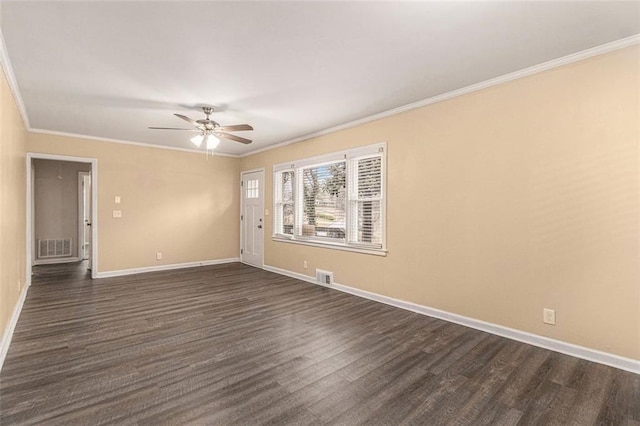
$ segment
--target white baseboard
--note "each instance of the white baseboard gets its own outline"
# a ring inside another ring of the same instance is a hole
[[[264,264],[263,269],[272,272],[294,278],[314,284],[317,284],[323,287],[324,285],[316,281],[315,277],[310,276],[275,267]]]
[[[79,262],[82,260],[78,257],[68,257],[66,258],[59,258],[43,259],[39,259],[34,261],[34,265],[58,264],[69,263]]]
[[[460,315],[430,307],[385,296],[337,283],[327,286],[317,282],[314,277],[271,266],[265,265],[265,270],[280,274],[325,287],[334,289],[357,296],[383,303],[396,307],[472,328],[535,346],[631,372],[640,375],[640,361],[585,347],[526,332]]]
[[[188,268],[202,266],[239,262],[240,258],[238,257],[232,258],[211,260],[191,262],[176,264],[159,265],[155,266],[129,269],[98,272],[96,273],[95,278],[102,278],[115,277],[136,274],[151,272]]]
[[[22,289],[18,300],[15,306],[12,314],[0,341],[0,372],[7,354],[17,322],[24,304],[30,283],[26,282]]]

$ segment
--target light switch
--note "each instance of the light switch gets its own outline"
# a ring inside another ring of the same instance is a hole
[[[267,209],[265,209],[265,216],[269,216],[269,210]]]
[[[114,203],[119,204],[121,203],[121,197],[116,195],[114,199]]]
[[[113,210],[113,218],[121,218],[122,216],[122,211],[120,210]]]

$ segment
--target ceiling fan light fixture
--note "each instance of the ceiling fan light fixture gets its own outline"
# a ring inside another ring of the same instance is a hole
[[[199,134],[190,139],[193,144],[197,147],[199,148],[205,138],[203,134]]]
[[[206,136],[206,143],[205,145],[207,150],[209,150],[213,151],[219,145],[220,141],[215,135],[211,134]]]

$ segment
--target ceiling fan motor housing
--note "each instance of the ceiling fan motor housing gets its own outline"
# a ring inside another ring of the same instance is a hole
[[[219,126],[219,124],[214,121],[210,120],[209,116],[213,113],[214,109],[215,108],[208,106],[204,106],[206,107],[202,107],[202,109],[206,116],[206,119],[196,120],[196,121],[204,126],[206,130],[212,130]]]
[[[219,124],[211,120],[207,119],[203,119],[199,120],[195,120],[206,128],[205,129],[209,130],[213,130],[214,128],[219,127]]]

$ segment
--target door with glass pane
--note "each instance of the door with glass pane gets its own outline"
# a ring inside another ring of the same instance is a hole
[[[264,224],[264,170],[259,171],[243,172],[241,176],[242,201],[241,218],[241,261],[248,264],[259,267],[263,266]]]

